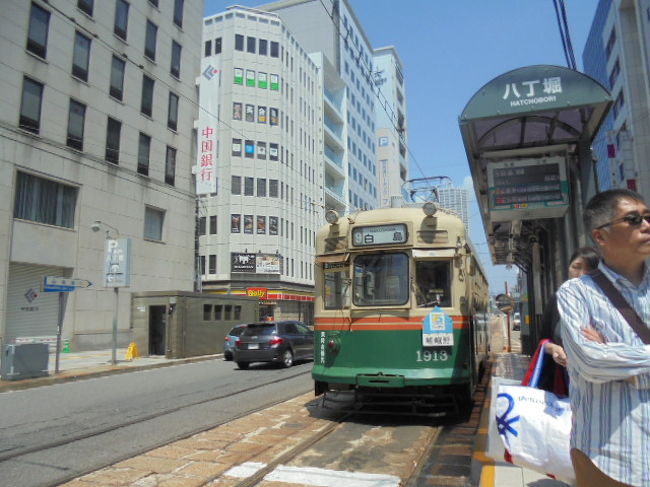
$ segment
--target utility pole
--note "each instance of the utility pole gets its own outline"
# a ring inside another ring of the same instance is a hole
[[[507,352],[510,353],[511,351],[511,329],[510,318],[512,311],[512,309],[506,313],[507,321]],[[509,292],[508,283],[509,282],[505,281],[505,293],[508,297],[509,296]]]

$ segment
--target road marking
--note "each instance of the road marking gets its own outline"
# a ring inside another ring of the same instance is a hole
[[[245,478],[253,476],[256,472],[265,467],[266,467],[266,464],[257,462],[246,462],[242,464],[232,468],[225,472],[224,475],[237,478]]]
[[[343,485],[347,487],[398,487],[400,483],[400,477],[390,475],[356,472],[340,471],[310,467],[295,467],[280,465],[274,470],[265,476],[264,480],[299,484],[322,487],[339,487]],[[267,465],[256,462],[246,462],[225,472],[225,476],[240,478],[249,478]]]
[[[343,485],[347,487],[398,487],[400,483],[400,478],[393,475],[373,474],[358,472],[339,471],[309,467],[293,467],[280,465],[272,472],[264,477],[264,480],[310,485],[322,487],[339,487]]]

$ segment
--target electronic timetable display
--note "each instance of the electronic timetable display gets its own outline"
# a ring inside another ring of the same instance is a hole
[[[393,224],[391,225],[365,226],[354,228],[352,232],[352,244],[355,246],[369,246],[393,244],[405,244],[408,238],[406,224]]]

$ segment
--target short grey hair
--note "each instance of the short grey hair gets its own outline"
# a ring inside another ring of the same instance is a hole
[[[622,199],[628,199],[640,202],[644,202],[643,197],[634,191],[627,189],[614,189],[598,193],[590,199],[585,208],[583,215],[584,223],[587,230],[590,235],[592,230],[611,221],[615,216],[617,207]]]

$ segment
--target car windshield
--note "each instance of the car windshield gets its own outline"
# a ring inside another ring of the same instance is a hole
[[[261,336],[270,335],[274,334],[276,329],[275,324],[251,324],[246,327],[244,333],[243,331],[242,336]]]

